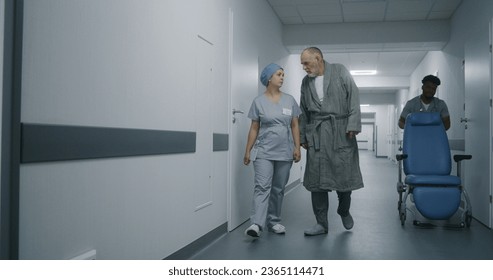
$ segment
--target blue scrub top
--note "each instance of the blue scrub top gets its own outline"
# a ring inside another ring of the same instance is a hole
[[[418,112],[439,112],[442,118],[449,116],[449,112],[446,103],[442,100],[434,97],[432,101],[429,105],[428,109],[425,108],[421,100],[419,95],[406,102],[406,104],[401,113],[400,117],[405,119],[408,114]]]
[[[260,122],[260,127],[256,142],[254,147],[257,151],[256,158],[281,161],[293,161],[294,141],[292,136],[291,125],[292,118],[300,115],[301,111],[294,97],[283,92],[280,99],[277,103],[272,102],[265,94],[257,96],[253,101],[249,111],[248,116],[252,120]]]

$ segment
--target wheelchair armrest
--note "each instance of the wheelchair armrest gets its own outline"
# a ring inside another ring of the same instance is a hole
[[[453,158],[455,162],[459,162],[463,160],[468,160],[472,158],[472,155],[454,155]]]
[[[397,154],[396,157],[397,161],[400,161],[407,158],[409,156],[406,154]]]

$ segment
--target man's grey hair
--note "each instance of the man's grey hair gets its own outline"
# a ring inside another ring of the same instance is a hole
[[[323,60],[323,55],[321,50],[319,48],[315,47],[309,47],[305,49],[304,48],[303,52],[307,52],[313,55],[314,55],[318,54]]]

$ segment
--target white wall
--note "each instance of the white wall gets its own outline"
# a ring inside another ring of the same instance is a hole
[[[227,82],[228,72],[228,10],[231,6],[243,21],[235,22],[248,29],[252,22],[271,27],[274,15],[265,1],[200,0],[182,1],[177,0],[159,1],[106,0],[74,1],[39,0],[25,2],[22,122],[187,131],[197,131],[197,122],[202,116],[196,114],[194,108],[202,104],[195,104],[195,66],[198,34],[213,43],[214,84],[211,116],[213,133],[227,133],[230,119]],[[97,250],[97,259],[162,259],[226,222],[227,196],[227,152],[215,152],[212,157],[214,164],[210,194],[211,205],[195,212],[197,182],[191,172],[208,164],[198,161],[195,154],[153,156],[31,164],[21,164],[20,259],[67,259],[91,249]],[[270,49],[273,44],[283,45],[279,42],[251,39],[257,48],[254,52],[262,62],[281,59],[285,54]],[[256,29],[261,38],[271,38],[270,29]],[[271,16],[266,19],[259,9]]]
[[[396,93],[392,92],[391,93],[385,92],[377,92],[377,91],[370,93],[365,93],[360,91],[360,103],[363,104],[372,104],[376,105],[387,104],[395,104],[396,100]]]

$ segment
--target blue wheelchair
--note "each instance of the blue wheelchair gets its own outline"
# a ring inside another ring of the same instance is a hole
[[[398,177],[397,190],[399,195],[398,208],[401,225],[405,224],[407,211],[411,212],[414,217],[413,224],[419,226],[433,226],[440,225],[458,227],[470,227],[472,219],[472,210],[466,190],[462,184],[460,173],[462,161],[471,159],[472,155],[456,155],[452,158],[457,164],[457,176],[450,175],[451,171],[451,153],[447,135],[439,113],[425,112],[408,114],[405,124],[402,147],[402,154],[395,155],[398,162]],[[402,173],[406,174],[403,182]]]

